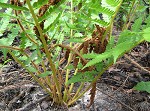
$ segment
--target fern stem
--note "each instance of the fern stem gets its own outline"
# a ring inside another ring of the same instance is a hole
[[[69,90],[69,95],[71,93],[74,85],[74,83],[71,83]],[[74,75],[76,75],[78,71],[78,68],[76,68]]]
[[[8,46],[0,45],[0,48],[4,48],[8,49],[21,51],[22,49],[18,47],[10,46]]]
[[[17,50],[21,52],[27,57],[29,58],[29,56],[23,51],[24,50],[17,47],[9,46],[0,46],[0,48],[5,48],[11,50]],[[36,65],[32,60],[31,62],[36,69],[38,70],[37,66]],[[41,72],[38,71],[39,75]]]
[[[123,30],[127,29],[127,23],[129,20],[131,16],[132,12],[134,8],[133,8],[136,2],[136,0],[133,0],[130,10],[126,18],[127,18],[125,23],[124,24],[123,28],[121,29]]]
[[[31,5],[30,0],[26,0],[28,6],[33,18],[37,28],[40,34],[40,38],[43,44],[44,49],[47,57],[49,61],[52,72],[53,78],[54,78],[54,82],[55,82],[58,95],[59,99],[59,102],[63,101],[62,100],[61,92],[59,82],[58,81],[56,71],[57,73],[55,66],[55,65],[52,60],[51,57],[52,59],[51,54],[48,50],[48,45],[47,47],[46,41],[42,32],[43,32],[41,28],[39,22],[38,24],[38,20]]]
[[[43,83],[30,71],[28,69],[25,65],[25,64],[22,63],[9,49],[8,51],[12,57],[13,57],[15,61],[21,65],[22,67],[26,69],[35,81],[38,82],[39,85],[52,97],[52,94],[51,93]]]
[[[64,96],[63,99],[64,97],[64,102],[68,101],[67,100],[67,94],[68,92],[66,88],[69,86],[67,85],[66,84],[68,81],[70,70],[71,69],[67,69],[66,74],[66,76],[65,83],[66,87],[64,92]],[[71,8],[70,6],[71,14],[71,19],[70,23],[73,24],[73,0],[71,0]],[[70,53],[69,55],[68,62],[66,66],[67,67],[70,63],[72,59],[72,54]],[[73,29],[71,29],[70,32],[70,38],[74,37],[73,36]],[[70,42],[70,47],[72,47],[72,42]]]
[[[37,42],[34,41],[36,40],[33,40],[27,33],[26,35],[28,38],[30,40],[37,45],[38,48],[39,46]],[[22,30],[25,32],[25,30],[19,19],[17,19],[17,21],[19,24]],[[46,68],[42,59],[42,66],[44,70],[45,73],[46,69]],[[42,58],[41,52],[39,52],[38,55],[39,56]],[[25,16],[23,12],[21,12],[24,18],[25,19],[26,19]],[[16,10],[15,13],[17,17],[18,15],[18,14]],[[29,23],[28,25],[27,23],[27,27],[30,29]],[[40,74],[42,72],[37,73]],[[35,67],[35,64],[34,65]],[[36,69],[37,69],[37,68],[36,67]],[[49,78],[49,77],[48,76],[48,78]]]
[[[38,74],[42,73],[38,70],[38,66],[31,60],[32,65],[36,68]],[[22,53],[28,58],[30,58],[28,54],[23,51]]]
[[[68,46],[61,44],[56,44],[51,47],[54,48],[58,46],[64,48],[65,48],[73,52],[79,56],[81,60],[85,63],[87,63],[87,60],[84,58],[82,56],[78,51],[74,49],[69,46]]]
[[[113,63],[111,63],[99,73],[98,76],[95,77],[95,78],[92,82],[80,95],[76,97],[76,94],[74,97],[71,101],[68,102],[68,106],[69,106],[75,102],[85,94],[91,87],[100,77]]]
[[[77,91],[76,92],[76,93],[72,99],[72,101],[75,100],[76,102],[76,99],[80,92],[84,86],[84,82],[82,82],[79,87]]]
[[[27,34],[22,24],[19,19],[17,19],[17,23],[18,23],[23,32],[25,32],[26,35],[29,40],[35,44],[38,45],[38,43],[32,38]],[[18,17],[17,11],[15,9],[15,15]]]
[[[23,17],[24,20],[26,20],[26,16],[22,10],[21,13]],[[29,30],[32,30],[29,24],[27,22],[27,26]]]
[[[130,26],[132,19],[133,21],[134,15],[137,13],[135,13],[138,6],[135,6],[135,7],[131,14],[127,24],[126,25],[125,29],[128,29],[129,25]],[[137,5],[139,5],[138,3]]]
[[[21,52],[22,52],[22,54],[29,58],[29,55],[28,55],[21,49],[17,47],[7,46],[0,46],[0,48],[5,48],[11,50],[17,50]],[[42,73],[38,70],[38,69],[37,65],[32,61],[31,62],[32,64],[37,71],[38,74]],[[19,63],[20,63],[20,62],[19,61]],[[50,82],[49,83],[50,85]]]

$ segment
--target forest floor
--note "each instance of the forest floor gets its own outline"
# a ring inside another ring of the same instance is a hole
[[[63,111],[67,110],[72,111],[150,111],[150,96],[149,93],[137,91],[132,89],[138,82],[143,81],[150,81],[150,44],[145,41],[136,47],[130,52],[118,60],[116,64],[109,68],[102,76],[97,82],[97,88],[95,100],[93,105],[88,109],[86,107],[89,102],[89,91],[81,99],[76,102],[76,105],[68,108],[64,107],[59,107],[48,100],[48,96],[41,88],[38,84],[33,81],[26,71],[13,61],[8,62],[7,65],[0,70],[0,111],[55,111]],[[137,63],[149,71],[149,72],[145,71],[136,64]],[[0,56],[0,63],[4,62],[2,54]]]

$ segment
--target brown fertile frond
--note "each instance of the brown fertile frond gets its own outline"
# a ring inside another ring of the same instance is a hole
[[[40,8],[38,12],[37,18],[38,17],[42,17],[46,12],[50,6],[50,5],[54,5],[58,3],[60,0],[49,0],[47,4],[46,4],[41,7]],[[37,28],[37,25],[36,27],[35,25],[33,29],[38,39],[42,42],[42,40],[40,38],[40,34]],[[44,28],[44,24],[45,20],[43,20],[40,24],[41,29],[43,30]],[[45,40],[47,43],[48,39],[48,37],[45,33],[44,35]],[[11,0],[11,3],[14,3],[15,0]],[[24,4],[25,3],[27,2],[24,0]],[[43,50],[43,52],[44,52],[44,51]]]
[[[35,32],[36,36],[40,36],[40,34],[36,26],[35,25],[33,29]],[[40,24],[41,29],[43,30],[44,28],[44,22],[43,20]]]
[[[53,48],[57,46],[61,47],[62,48],[67,48],[65,49],[70,50],[70,53],[72,50],[73,53],[78,55],[79,58],[83,61],[85,62],[83,63],[87,63],[87,60],[83,58],[81,54],[76,50],[72,48],[69,46],[61,44],[56,44],[53,46],[51,47]]]
[[[87,54],[88,53],[89,41],[85,41],[83,45],[82,53],[85,54]]]
[[[39,17],[43,16],[49,7],[49,5],[47,4],[45,5],[44,5],[39,9],[38,13],[38,17]]]
[[[96,30],[93,32],[91,41],[90,42],[90,53],[93,49],[93,52],[98,53],[99,53],[99,54],[104,52],[106,48],[107,43],[108,43],[106,39],[105,39],[103,44],[102,42],[102,37],[105,32],[106,29],[102,27],[97,26],[99,25],[94,25],[96,26]]]
[[[57,3],[61,1],[62,0],[49,0],[48,4],[52,5],[56,5]]]
[[[97,54],[103,53],[106,49],[107,43],[108,43],[106,38],[102,44],[102,37],[105,32],[106,29],[97,25],[94,26],[96,26],[96,30],[94,30],[92,34],[92,38],[91,39],[87,38],[83,39],[85,40],[82,44],[76,45],[74,46],[74,50],[76,50],[82,54],[83,54],[92,53],[90,52],[99,53]],[[83,66],[87,64],[80,58],[77,58],[78,56],[79,55],[75,54],[73,56],[73,64],[76,69],[79,61],[79,59],[80,59],[81,62]],[[87,68],[81,71],[83,72],[92,70],[94,68],[88,67],[90,68]],[[68,58],[69,54],[67,52],[65,55],[67,54],[67,58],[65,57],[66,60]]]
[[[97,82],[93,83],[92,88],[90,91],[90,96],[91,94],[90,98],[90,102],[87,106],[87,108],[91,108],[90,107],[94,102],[94,100],[96,92],[96,83]]]
[[[68,59],[69,57],[70,51],[71,50],[67,49],[65,55],[65,59]]]
[[[74,57],[73,61],[73,65],[76,69],[79,61],[79,58],[77,58],[77,54],[75,54]]]
[[[10,4],[22,7],[24,4],[24,2],[20,2],[20,0],[10,0]],[[17,10],[14,10],[19,14],[21,13],[21,10],[16,11]]]

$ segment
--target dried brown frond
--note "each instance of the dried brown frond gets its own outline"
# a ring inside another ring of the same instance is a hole
[[[89,41],[85,41],[83,47],[82,52],[83,54],[87,54],[88,53]]]
[[[77,58],[77,54],[75,54],[74,57],[73,61],[73,65],[76,69],[79,61],[79,58]]]
[[[45,5],[44,5],[39,9],[38,13],[38,17],[40,17],[44,15],[49,7],[49,5],[47,4]]]
[[[36,26],[35,25],[33,29],[36,35],[41,42],[43,41],[40,39],[40,34]],[[42,21],[40,24],[41,29],[43,30],[44,28],[44,22],[46,21]],[[47,43],[48,38],[49,37],[45,34],[44,33],[44,38]]]
[[[92,88],[90,91],[90,96],[91,94],[90,98],[90,102],[87,106],[87,108],[91,108],[90,107],[94,102],[94,100],[96,92],[96,83],[97,82],[93,83]]]
[[[62,0],[49,0],[48,4],[52,5],[56,5],[57,3],[61,1]]]

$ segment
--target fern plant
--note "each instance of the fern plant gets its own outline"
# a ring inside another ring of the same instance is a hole
[[[149,34],[149,26],[145,26],[145,29],[139,30],[140,25],[142,19],[138,19],[136,23],[133,27],[133,31],[126,30],[122,32],[117,42],[114,42],[115,37],[112,36],[113,25],[115,17],[118,12],[123,0],[74,0],[53,0],[55,1],[47,0],[37,0],[39,1],[31,0],[33,1],[27,0],[21,1],[11,0],[9,5],[6,0],[0,2],[0,7],[6,8],[5,13],[0,13],[1,18],[2,16],[0,33],[2,35],[4,31],[9,30],[11,31],[7,38],[0,38],[0,47],[5,57],[9,53],[13,58],[17,62],[24,68],[28,71],[28,72],[39,85],[48,93],[55,103],[61,105],[65,105],[69,106],[73,104],[81,97],[91,88],[91,98],[89,106],[92,104],[94,99],[96,86],[96,82],[100,77],[111,65],[115,63],[118,58],[131,49],[140,43],[145,40],[150,41]],[[20,42],[16,45],[13,44],[13,41],[18,34],[20,37]],[[80,84],[79,88],[74,88],[76,83]],[[90,86],[85,86],[85,82],[90,82]],[[101,15],[101,19],[99,18],[99,14]],[[11,19],[15,19],[15,22],[11,20]],[[61,54],[62,51],[64,55]],[[74,73],[69,73],[72,71]]]

